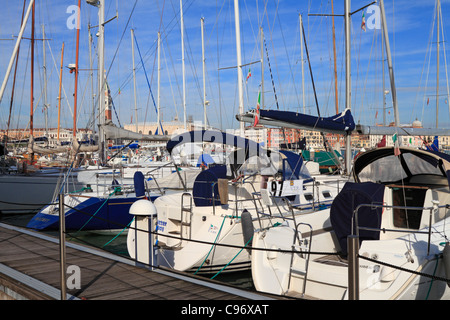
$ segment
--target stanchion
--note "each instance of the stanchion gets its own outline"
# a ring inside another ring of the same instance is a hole
[[[61,300],[66,300],[66,269],[65,265],[66,265],[65,242],[65,225],[64,194],[59,194],[59,229],[60,251],[60,271],[61,293]]]
[[[347,237],[348,251],[348,296],[349,300],[359,300],[359,260],[358,256],[359,250],[359,240],[358,236],[351,235]]]

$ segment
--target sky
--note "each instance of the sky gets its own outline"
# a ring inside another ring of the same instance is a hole
[[[260,43],[260,27],[264,34],[264,108],[304,112],[314,115],[330,116],[336,114],[332,25],[331,10],[331,0],[241,0],[239,5],[240,17],[242,64],[249,64],[243,68],[244,111],[255,108],[261,84]],[[180,0],[105,0],[105,20],[113,19],[105,25],[105,69],[114,104],[113,123],[122,126],[132,123],[140,122],[156,122],[157,80],[157,33],[162,33],[160,86],[161,116],[163,121],[183,120],[183,89],[180,8]],[[449,53],[446,41],[449,22],[442,20],[443,32],[440,36],[439,111],[436,115],[436,89],[437,71],[435,1],[385,0],[385,7],[401,124],[411,123],[416,119],[422,121],[424,127],[434,128],[438,117],[440,127],[449,127],[450,123],[444,53]],[[219,129],[239,128],[239,124],[235,117],[239,110],[234,5],[233,0],[183,0],[186,100],[186,114],[195,121],[203,122],[203,78],[201,17],[205,22],[204,30],[207,114],[209,124]],[[74,103],[74,74],[69,73],[68,64],[75,63],[76,33],[73,6],[78,4],[77,0],[36,0],[35,37],[42,40],[42,25],[45,29],[46,41],[35,40],[34,95],[34,127],[44,127],[44,43],[47,80],[48,127],[56,128],[58,119],[58,98],[61,51],[64,42],[61,112],[61,127],[72,128]],[[367,125],[383,122],[383,62],[381,30],[377,28],[377,11],[372,6],[357,12],[372,1],[353,0],[351,4],[352,18],[351,47],[351,108],[355,121]],[[77,128],[87,128],[94,118],[92,114],[98,96],[97,79],[97,38],[98,10],[83,0],[81,4]],[[30,50],[31,20],[30,16],[20,47],[10,125],[13,129],[28,127],[30,108]],[[3,7],[0,13],[0,77],[3,81],[20,27],[23,1],[2,1]],[[338,112],[344,111],[345,105],[344,18],[344,0],[334,0],[337,78],[338,90]],[[0,129],[6,129],[9,116],[14,72],[13,68],[0,104]],[[386,123],[394,121],[391,90],[387,67],[384,60]],[[299,18],[301,13],[309,57],[304,49],[302,58]],[[136,70],[136,96],[134,95],[131,29],[135,32],[134,54]],[[92,56],[93,67],[90,71],[88,32],[93,33]],[[450,11],[450,0],[441,0],[442,12]],[[361,29],[363,12],[366,20],[366,32]],[[251,77],[245,81],[250,69]]]

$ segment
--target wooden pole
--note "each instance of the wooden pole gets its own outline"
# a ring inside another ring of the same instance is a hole
[[[62,78],[63,65],[64,47],[64,41],[62,44],[61,56],[60,71],[59,87],[58,106],[58,119],[57,138],[58,143],[59,145],[60,137],[60,124],[61,106],[61,96]]]

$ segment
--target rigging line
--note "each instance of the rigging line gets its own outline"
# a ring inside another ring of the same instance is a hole
[[[167,75],[168,75],[171,92],[171,94],[175,108],[175,113],[178,120],[178,109],[177,102],[175,98],[175,94],[174,93],[172,84],[171,77],[167,63],[167,59],[165,53],[164,47],[161,48],[163,49],[162,51],[164,56],[164,60],[166,65]]]
[[[17,70],[19,57],[20,47],[20,42],[17,50],[14,73],[13,79],[11,96],[10,103],[9,114],[7,124],[6,138],[7,140],[10,125],[11,115],[13,104],[15,87],[16,77]],[[23,7],[21,22],[20,26],[21,25],[23,24],[23,21],[26,4],[26,0],[24,0]]]
[[[134,35],[136,46],[139,56],[143,64],[142,64],[144,72],[145,77],[150,91],[151,96],[155,109],[156,113],[158,113],[157,107],[155,101],[149,80],[147,74],[142,58],[140,51],[139,46],[137,42],[136,36]],[[163,128],[162,125],[161,120],[160,122],[161,128]],[[163,131],[164,133],[164,130]]]
[[[411,116],[415,113],[418,97],[420,90],[421,90],[424,73],[427,58],[430,48],[431,40],[431,36],[433,31],[434,21],[434,17],[433,19],[433,23],[431,24],[430,25],[429,38],[427,43],[427,47],[425,57],[423,64],[420,78],[418,88],[416,92],[416,93],[413,105],[413,111]],[[422,101],[422,105],[424,101],[424,99],[423,98]]]
[[[287,59],[287,62],[289,67],[289,71],[291,75],[292,79],[294,79],[294,74],[293,76],[292,69],[291,60],[289,56],[289,54],[287,50],[287,47],[283,30],[279,15],[278,9],[278,5],[277,4],[276,17],[279,23],[279,26],[283,42]],[[298,92],[297,91],[297,85],[296,87],[294,82],[293,85],[293,86],[298,105],[300,105],[299,96]]]
[[[273,23],[273,26],[272,31],[269,26],[270,41],[272,46],[274,61],[275,59],[275,67],[277,74],[278,82],[280,83],[281,79],[280,81],[281,78],[278,72],[279,72],[279,70],[277,60],[277,56],[275,53],[275,48],[273,38],[273,31],[278,13],[279,0],[278,1],[276,4],[275,15]],[[281,99],[284,99],[284,95],[282,93],[280,96]],[[281,84],[280,86],[280,91],[282,92],[283,90],[283,88]],[[268,20],[268,14],[266,11],[267,18]],[[275,3],[276,0],[274,0]],[[266,52],[268,52],[267,49]]]
[[[427,54],[429,54],[428,59],[429,59],[427,69],[424,92],[426,92],[428,85],[428,80],[431,61],[431,51],[432,41],[434,33],[434,28],[436,17],[436,6],[437,4],[435,2],[435,7],[433,17],[428,45],[428,47]],[[424,114],[425,102],[427,98],[425,94],[424,97],[422,101],[422,111],[421,120],[423,121]],[[426,60],[427,55],[425,59]],[[425,61],[424,64],[425,66]]]
[[[449,106],[449,112],[450,110],[450,95],[449,80],[448,75],[446,53],[445,42],[444,33],[445,29],[443,24],[442,11],[440,15],[441,20],[442,36],[442,41],[444,57],[445,72],[446,76],[447,86],[447,103]]]
[[[373,33],[372,42],[369,56],[368,61],[365,78],[364,82],[364,86],[362,91],[361,98],[360,109],[359,120],[361,120],[361,116],[363,115],[362,108],[362,107],[364,103],[364,99],[366,96],[366,91],[367,81],[369,73],[370,65],[371,67],[372,54],[374,53],[374,49],[376,40],[376,29]],[[369,113],[366,113],[366,117],[367,115]],[[355,99],[356,101],[356,96]]]
[[[277,108],[277,110],[279,110],[279,106],[276,91],[273,76],[271,68],[267,46],[265,39],[264,40],[264,44],[266,52],[268,62],[269,70],[271,78],[273,90],[274,92],[275,100]]]
[[[309,68],[311,80],[312,83],[315,100],[318,115],[320,118],[320,113],[318,101],[316,92],[314,80],[312,70],[310,61],[309,52],[306,41],[306,37],[305,33],[304,28],[302,28],[305,50],[307,57]]]
[[[127,31],[128,27],[129,24],[134,11],[137,4],[138,0],[135,0],[135,2],[131,11],[124,29],[118,44],[112,59],[110,65],[106,74],[106,77],[107,79],[109,74],[116,57],[122,41],[126,31]],[[100,92],[102,92],[104,88],[100,88]],[[100,94],[99,96],[101,96]]]

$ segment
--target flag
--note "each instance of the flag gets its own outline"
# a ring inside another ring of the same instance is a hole
[[[427,100],[427,106],[429,103],[429,97]]]
[[[385,134],[381,140],[377,145],[378,148],[383,147],[387,146],[386,145],[386,136]]]
[[[246,84],[248,80],[251,76],[251,70],[250,67],[246,78]]]
[[[378,111],[376,111],[375,119],[377,119],[378,113]]]
[[[363,10],[362,19],[361,28],[365,33],[366,29],[365,14]]]
[[[397,133],[395,133],[392,138],[392,139],[394,143],[394,154],[395,156],[399,156],[401,153],[399,148],[399,144],[398,137]]]
[[[256,111],[253,127],[254,127],[258,124],[259,120],[260,101],[261,97],[261,91],[259,91],[259,93],[256,107]]]

